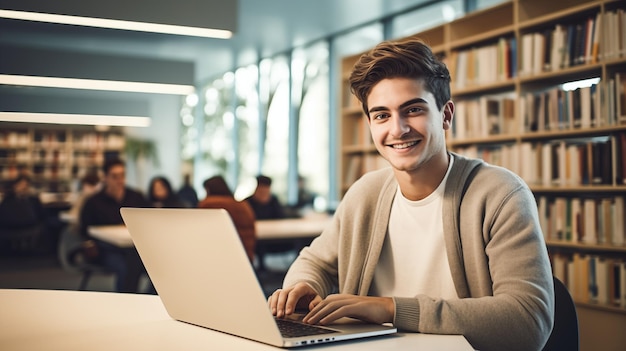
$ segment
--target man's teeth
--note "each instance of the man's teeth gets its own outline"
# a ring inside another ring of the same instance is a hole
[[[391,146],[395,149],[402,149],[410,147],[417,144],[417,141],[412,141],[414,142],[410,142],[399,144],[395,144]]]

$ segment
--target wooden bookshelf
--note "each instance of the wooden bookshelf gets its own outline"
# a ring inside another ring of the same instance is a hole
[[[0,128],[0,179],[3,185],[22,172],[30,176],[34,190],[40,193],[65,193],[73,191],[72,186],[75,181],[88,171],[95,169],[100,170],[106,157],[121,155],[124,149],[125,139],[121,129],[117,128],[112,128],[106,131],[97,131],[93,127],[77,126],[39,125],[17,123],[1,123]]]
[[[591,257],[595,260],[609,259],[626,272],[626,237],[622,201],[626,196],[626,70],[626,19],[624,15],[626,2],[614,0],[574,0],[570,1],[512,0],[410,36],[423,38],[450,69],[452,80],[452,94],[457,108],[452,128],[447,134],[448,147],[453,151],[484,159],[488,162],[511,169],[527,181],[541,206],[546,243],[551,255],[566,258],[565,264],[575,257]],[[342,132],[339,174],[342,195],[360,175],[384,163],[370,163],[367,168],[358,159],[378,154],[366,135],[355,138],[366,118],[357,101],[345,98],[340,111]],[[581,321],[581,350],[590,350],[601,344],[608,350],[619,350],[626,342],[626,333],[597,333],[596,326],[604,324],[603,317],[626,326],[626,289],[622,283],[621,300],[601,304],[593,291],[576,295]],[[587,210],[595,212],[596,222],[587,226],[587,234],[577,227],[573,218],[584,219],[588,212],[571,213],[571,201],[587,203]],[[559,206],[565,205],[565,218],[559,220],[559,229],[574,226],[579,232],[565,239],[553,232],[556,213],[553,207],[558,198]],[[567,283],[597,286],[596,275],[572,269],[572,277],[560,276]],[[345,97],[349,92],[348,76],[359,55],[343,58],[341,89]],[[565,89],[565,83],[596,79],[584,87]],[[599,166],[604,176],[595,175],[593,165]],[[611,278],[612,287],[618,279],[626,280],[625,272],[619,278]],[[611,232],[611,240],[606,240],[607,230]],[[605,237],[598,236],[601,228]],[[585,166],[577,165],[582,159]],[[622,218],[616,222],[609,218]]]

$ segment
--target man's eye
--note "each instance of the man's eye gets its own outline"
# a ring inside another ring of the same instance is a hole
[[[422,111],[422,108],[418,107],[412,107],[407,110],[407,113],[412,114],[418,113]]]
[[[387,118],[388,115],[387,114],[379,113],[380,114],[376,114],[372,117],[374,118],[372,119],[379,120]]]

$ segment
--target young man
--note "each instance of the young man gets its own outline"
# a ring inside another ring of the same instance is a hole
[[[451,127],[455,104],[450,100],[449,71],[419,39],[397,42],[383,42],[359,59],[350,78],[352,90],[360,101],[367,116],[371,134],[378,151],[392,167],[366,174],[350,188],[336,212],[332,225],[302,251],[288,272],[282,288],[269,297],[269,305],[275,316],[282,317],[292,313],[298,308],[309,308],[304,322],[326,324],[345,316],[380,323],[392,323],[401,330],[426,333],[464,335],[474,348],[482,350],[540,350],[547,340],[553,324],[553,280],[533,194],[519,177],[505,169],[447,152],[444,132]]]
[[[125,163],[119,159],[108,159],[104,165],[104,181],[103,188],[86,200],[80,213],[80,233],[85,238],[90,238],[87,227],[95,225],[105,225],[124,224],[120,211],[120,207],[152,207],[147,199],[140,193],[127,187],[125,180]],[[114,245],[94,239],[97,244],[99,255],[98,261],[116,274],[116,291],[130,293],[139,292],[139,282],[142,275],[147,273],[135,248],[121,248]],[[153,288],[149,285],[148,290],[152,293]]]
[[[245,199],[250,205],[254,211],[256,218],[261,220],[268,219],[281,219],[285,217],[282,205],[277,197],[271,191],[272,180],[269,176],[259,175],[257,178],[257,187],[252,195]]]

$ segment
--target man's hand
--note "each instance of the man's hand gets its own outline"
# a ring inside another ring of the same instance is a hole
[[[304,317],[303,322],[310,324],[329,324],[338,319],[345,317],[349,317],[378,324],[393,322],[395,308],[392,298],[383,297],[360,296],[345,294],[339,294],[335,295],[330,295],[325,299],[318,303],[314,304],[310,312]]]
[[[280,318],[293,313],[298,309],[306,309],[310,310],[321,301],[321,297],[307,284],[302,282],[288,288],[276,290],[268,299],[268,303],[273,315]]]

